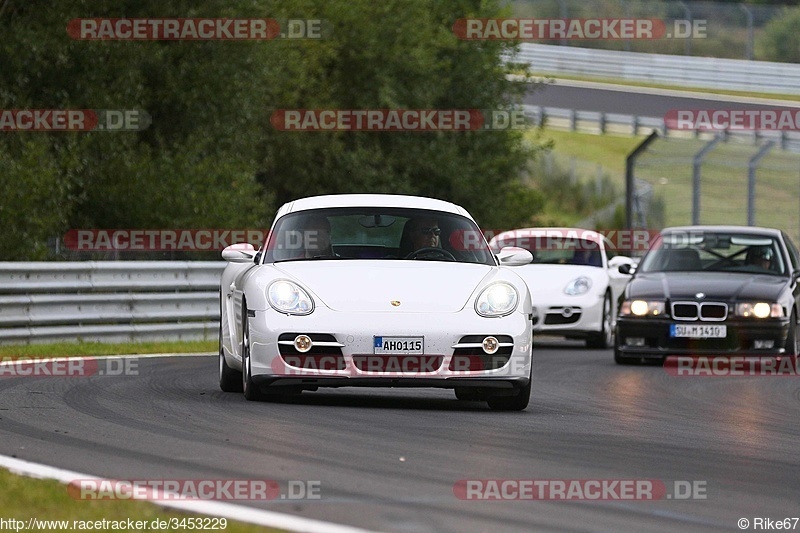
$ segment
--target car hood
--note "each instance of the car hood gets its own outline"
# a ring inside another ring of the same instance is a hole
[[[656,299],[668,298],[679,299],[696,299],[697,293],[703,293],[705,300],[729,301],[736,300],[768,300],[777,301],[781,292],[786,286],[789,279],[770,275],[749,275],[720,273],[677,272],[667,273],[637,273],[628,285],[626,292],[629,298]]]
[[[530,290],[533,299],[536,300],[537,295],[557,295],[565,298],[564,289],[568,283],[581,276],[590,278],[593,284],[590,292],[594,292],[598,285],[604,282],[604,269],[598,267],[567,265],[532,264],[516,267],[515,272],[524,279]]]
[[[347,312],[458,312],[468,303],[476,288],[497,272],[497,268],[486,265],[428,261],[380,261],[338,260],[334,261],[311,261],[285,262],[273,265],[275,269],[300,283],[325,305],[333,310]],[[392,301],[401,303],[393,306]]]

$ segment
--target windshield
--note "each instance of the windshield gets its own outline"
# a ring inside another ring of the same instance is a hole
[[[532,264],[561,264],[602,267],[602,257],[599,243],[592,240],[569,236],[555,236],[549,234],[545,235],[531,235],[505,236],[501,239],[493,242],[493,247],[499,250],[502,247],[513,246],[526,249],[532,253],[533,257]]]
[[[427,210],[387,208],[337,208],[305,211],[287,215],[278,220],[268,238],[265,249],[265,262],[312,260],[371,259],[386,260],[432,260],[496,265],[495,261],[479,228],[470,220],[462,216]]]
[[[688,233],[671,233],[662,236],[643,260],[639,272],[697,271],[724,272],[736,272],[756,274],[786,275],[787,271],[778,241],[774,237],[763,235],[692,231]]]

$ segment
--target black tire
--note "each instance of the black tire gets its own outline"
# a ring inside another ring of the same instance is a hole
[[[220,389],[224,392],[243,392],[243,384],[242,373],[233,369],[228,366],[224,356],[222,341],[222,332],[221,317],[220,319],[219,344],[219,381]]]
[[[613,315],[610,293],[606,293],[603,305],[603,313],[601,323],[601,328],[600,332],[590,333],[586,340],[586,344],[587,348],[596,349],[607,349],[614,345],[614,332],[612,323]]]
[[[798,336],[797,313],[793,309],[790,317],[789,330],[785,345],[785,357],[787,357],[791,360],[792,364],[796,366],[800,353],[800,349]]]
[[[532,367],[529,382],[526,386],[520,389],[518,394],[514,396],[497,396],[489,397],[487,401],[489,408],[493,410],[504,411],[522,411],[528,406],[530,398],[532,386]]]
[[[241,380],[244,396],[247,400],[254,401],[262,401],[265,397],[258,386],[253,383],[252,379],[250,363],[249,332],[249,323],[247,315],[247,310],[246,303],[243,303],[242,310],[242,318],[243,322],[242,331],[242,378]]]

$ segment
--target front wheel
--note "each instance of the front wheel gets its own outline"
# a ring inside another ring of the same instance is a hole
[[[532,363],[529,382],[525,387],[521,388],[516,396],[499,396],[489,397],[487,401],[489,408],[493,410],[506,411],[520,411],[526,409],[529,403],[532,386]]]
[[[586,347],[594,349],[606,349],[611,347],[614,343],[614,334],[612,322],[612,307],[610,294],[606,293],[604,300],[601,321],[601,331],[590,334],[586,341]]]
[[[256,401],[264,400],[264,396],[259,387],[254,384],[252,380],[252,375],[250,355],[250,343],[249,324],[246,305],[243,305],[242,312],[243,327],[242,332],[242,380],[241,380],[244,396],[247,400]]]
[[[219,381],[220,389],[224,392],[243,392],[243,384],[242,373],[233,369],[228,366],[224,356],[222,328],[222,310],[220,305],[219,349]]]

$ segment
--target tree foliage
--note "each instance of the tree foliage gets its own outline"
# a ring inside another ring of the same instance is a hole
[[[770,21],[764,29],[763,35],[759,43],[762,49],[760,56],[769,61],[789,62],[796,63],[800,62],[800,34],[798,30],[800,26],[800,7],[782,9],[781,14]]]
[[[0,0],[0,26],[7,37],[0,44],[0,109],[140,109],[152,116],[152,125],[142,132],[41,133],[31,132],[4,133],[0,140],[0,181],[6,194],[0,202],[0,220],[9,231],[0,236],[0,259],[35,259],[47,257],[47,241],[71,228],[108,228],[265,227],[279,203],[303,196],[347,192],[386,192],[416,194],[446,199],[464,205],[488,228],[527,220],[535,206],[520,201],[519,178],[536,146],[525,145],[517,131],[463,133],[281,132],[270,126],[270,115],[277,109],[369,109],[388,108],[495,109],[517,103],[525,88],[507,81],[501,55],[509,49],[509,43],[459,41],[451,31],[454,20],[464,17],[490,17],[505,14],[495,0],[361,0],[343,1],[315,0]],[[277,40],[264,42],[76,41],[67,36],[67,21],[85,17],[140,18],[171,17],[301,18],[325,20],[332,33],[319,40]]]

